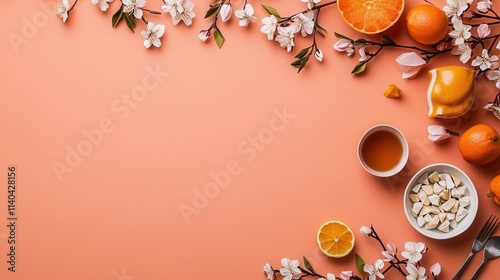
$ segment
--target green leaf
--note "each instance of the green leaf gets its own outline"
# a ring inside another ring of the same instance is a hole
[[[358,39],[354,41],[354,45],[357,46],[362,46],[366,45],[366,40],[364,39]]]
[[[221,4],[219,4],[211,6],[207,12],[206,13],[204,19],[205,17],[205,19],[213,16],[217,14],[221,6]]]
[[[323,30],[318,28],[316,28],[316,33],[317,33],[323,37],[326,37]]]
[[[317,24],[316,28],[324,32],[327,32],[327,30],[323,27],[321,25]]]
[[[364,269],[365,263],[363,259],[356,253],[355,256],[356,266],[358,271],[362,274],[364,274]]]
[[[315,273],[315,271],[311,265],[310,263],[304,255],[303,258],[303,259],[305,267],[311,272]]]
[[[336,32],[334,33],[337,38],[342,39],[346,39],[352,41],[353,41],[352,39],[348,37],[343,35]]]
[[[221,49],[224,43],[225,39],[222,34],[218,28],[217,27],[214,31],[214,38],[216,43],[219,48],[220,49]]]
[[[381,40],[384,45],[393,46],[397,44],[388,36],[383,34],[382,34],[381,36]]]
[[[125,21],[129,29],[133,32],[136,25],[135,17],[134,17],[133,13],[125,13],[124,15]]]
[[[292,62],[291,65],[295,68],[299,68],[301,64],[302,59],[298,59],[298,60]]]
[[[352,74],[358,74],[363,72],[364,70],[365,72],[366,66],[366,62],[362,61],[363,62],[358,62],[358,63],[354,68],[351,73]]]
[[[295,58],[299,58],[300,59],[304,57],[308,51],[309,51],[310,47],[306,48],[305,48],[300,51],[295,57]]]
[[[262,4],[262,7],[271,15],[273,15],[278,18],[282,18],[281,17],[276,9],[270,6]]]
[[[120,7],[120,9],[116,12],[115,13],[114,15],[113,13],[112,20],[112,27],[115,28],[122,18],[123,13],[123,9],[122,8],[124,7]]]
[[[305,66],[308,61],[310,56],[309,55],[305,57],[301,60],[301,63],[298,69],[298,72],[296,73],[300,73],[300,72]]]

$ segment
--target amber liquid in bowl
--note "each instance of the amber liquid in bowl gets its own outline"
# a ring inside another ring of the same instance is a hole
[[[395,167],[399,162],[403,153],[403,147],[401,142],[398,137],[389,131],[383,130],[379,130],[369,135],[365,140],[361,150],[361,155],[365,163],[374,170],[381,172],[387,171]]]

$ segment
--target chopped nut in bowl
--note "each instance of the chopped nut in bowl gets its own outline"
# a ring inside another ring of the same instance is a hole
[[[415,174],[409,182],[404,193],[404,207],[406,216],[411,225],[419,232],[428,237],[435,239],[448,239],[456,236],[467,230],[474,220],[478,207],[478,196],[475,187],[469,177],[460,169],[450,164],[444,163],[437,163],[426,166]]]

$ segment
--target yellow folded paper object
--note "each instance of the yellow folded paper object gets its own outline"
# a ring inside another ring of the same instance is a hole
[[[389,84],[387,88],[384,93],[384,96],[390,98],[399,98],[400,96],[401,90],[394,84]]]

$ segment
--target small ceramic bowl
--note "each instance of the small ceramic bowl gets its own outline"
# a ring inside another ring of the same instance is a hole
[[[409,155],[409,149],[407,141],[403,134],[396,128],[390,125],[386,124],[382,124],[371,127],[367,130],[362,136],[358,144],[358,158],[361,164],[366,171],[375,176],[380,177],[389,177],[395,175],[401,171],[407,163]],[[402,152],[401,157],[396,165],[390,169],[385,171],[379,171],[372,168],[367,164],[363,158],[362,154],[362,150],[366,140],[370,136],[374,133],[382,130],[390,132],[398,138],[402,146]]]
[[[404,202],[404,208],[405,214],[410,224],[419,232],[423,235],[433,239],[443,240],[455,237],[463,233],[470,227],[474,220],[477,213],[478,205],[478,196],[474,185],[470,178],[461,170],[457,167],[446,163],[435,163],[427,166],[423,168],[414,175],[409,182],[405,190],[403,202]],[[460,186],[465,186],[467,189],[466,194],[469,198],[469,205],[465,207],[468,213],[457,224],[455,228],[450,227],[448,232],[444,232],[436,228],[430,229],[426,229],[425,226],[420,227],[418,224],[417,219],[412,212],[413,202],[410,198],[410,194],[413,193],[412,189],[417,185],[419,180],[425,173],[430,174],[434,172],[437,172],[441,174],[447,174],[455,176],[461,180]]]

